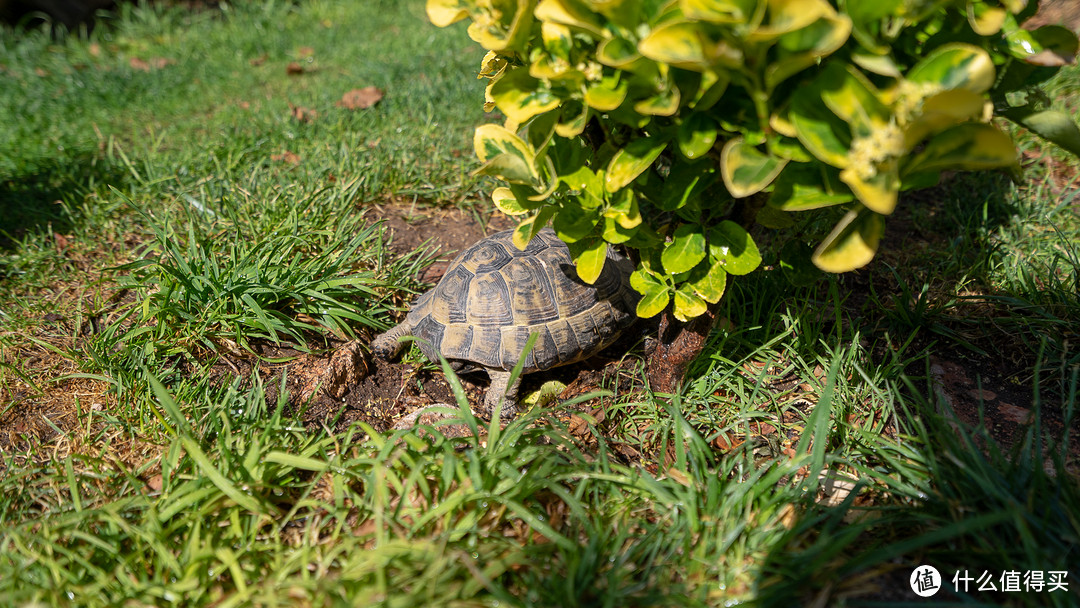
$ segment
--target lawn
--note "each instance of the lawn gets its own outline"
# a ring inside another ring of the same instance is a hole
[[[567,390],[501,428],[470,413],[484,380],[455,376],[412,352],[398,365],[375,362],[364,350],[374,334],[390,326],[440,267],[440,257],[508,221],[493,212],[485,194],[492,185],[473,177],[472,130],[485,121],[479,49],[459,26],[440,30],[426,22],[421,0],[314,0],[304,3],[254,2],[208,8],[124,5],[89,30],[54,38],[43,31],[0,31],[0,605],[126,605],[843,606],[916,604],[908,578],[919,565],[936,566],[945,580],[937,601],[974,605],[1080,605],[1080,396],[1080,203],[1076,160],[1019,132],[1025,172],[1018,183],[996,173],[951,175],[934,189],[905,194],[875,262],[860,271],[792,286],[774,258],[730,287],[720,323],[678,394],[652,394],[643,379],[644,342],[630,339],[593,362],[529,380],[522,394],[561,382]],[[435,400],[461,406],[453,426],[393,429],[400,416]],[[1049,84],[1054,103],[1080,117],[1080,69],[1072,65]]]

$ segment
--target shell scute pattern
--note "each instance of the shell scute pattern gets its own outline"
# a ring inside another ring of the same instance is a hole
[[[495,234],[466,249],[454,260],[437,286],[417,300],[408,316],[413,335],[421,339],[420,348],[429,358],[436,359],[439,352],[448,359],[475,363],[488,368],[508,370],[515,365],[531,333],[538,332],[538,341],[523,363],[523,371],[531,372],[581,360],[605,346],[634,319],[635,294],[628,284],[628,269],[609,259],[604,271],[594,285],[587,285],[578,277],[567,247],[550,228],[545,228],[534,237],[523,252],[512,244],[512,230]]]

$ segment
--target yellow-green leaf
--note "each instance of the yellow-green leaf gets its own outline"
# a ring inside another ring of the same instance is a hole
[[[569,196],[575,197],[580,205],[585,208],[591,209],[601,206],[604,201],[604,190],[601,176],[584,165],[572,172],[561,176],[558,179],[570,188]]]
[[[636,311],[639,317],[646,318],[652,317],[664,310],[670,301],[670,296],[668,288],[664,282],[647,270],[639,268],[630,275],[630,283],[632,288],[642,295],[637,304]]]
[[[747,40],[751,42],[762,42],[771,41],[785,34],[805,27],[816,21],[822,16],[835,12],[825,0],[767,0],[768,8],[768,24],[756,29],[747,36]]]
[[[862,207],[847,213],[819,246],[812,256],[812,262],[823,271],[837,273],[850,271],[864,266],[873,259],[884,231],[884,217]]]
[[[544,86],[541,81],[529,74],[528,68],[518,68],[505,73],[490,87],[490,95],[499,109],[511,120],[518,124],[523,124],[531,118],[560,106],[560,99]]]
[[[889,55],[885,55],[866,53],[853,53],[850,59],[859,67],[869,72],[895,79],[899,79],[903,76],[896,64]]]
[[[535,153],[529,145],[514,133],[499,125],[487,124],[476,128],[474,135],[474,147],[476,155],[483,165],[476,173],[498,176],[509,176],[507,181],[521,181],[521,183],[538,183],[539,174],[535,165]]]
[[[782,170],[788,161],[765,154],[739,136],[728,141],[721,152],[720,162],[721,174],[725,185],[733,197],[742,198],[758,192],[767,187]]]
[[[469,14],[464,2],[461,0],[428,0],[426,4],[426,12],[430,22],[438,27],[445,27],[457,22],[467,17]]]
[[[687,283],[699,296],[709,303],[714,304],[718,302],[725,292],[728,272],[724,269],[724,264],[719,261],[701,263],[692,271]]]
[[[504,187],[498,187],[492,193],[492,199],[497,209],[508,215],[520,215],[528,212],[529,209],[521,204],[514,195],[510,188]]]
[[[613,193],[628,185],[650,167],[667,146],[667,140],[653,136],[637,139],[616,153],[609,163],[605,177],[605,188],[609,193]]]
[[[673,275],[691,270],[706,256],[706,240],[700,225],[696,224],[682,224],[673,232],[673,240],[665,246],[661,256],[661,261],[666,272]]]
[[[640,224],[628,228],[623,226],[614,218],[604,216],[604,229],[602,235],[603,239],[608,242],[614,244],[624,243],[632,239],[639,229]]]
[[[982,123],[965,123],[950,128],[929,139],[924,148],[903,167],[903,174],[950,169],[975,170],[1013,166],[1017,164],[1018,159],[1016,150],[1011,138],[991,125]]]
[[[969,1],[967,7],[967,13],[968,21],[974,31],[981,36],[991,36],[998,33],[1004,24],[1008,13],[1004,7],[991,6],[980,1]]]
[[[679,107],[681,96],[678,88],[671,86],[666,89],[660,91],[654,95],[646,98],[634,104],[634,110],[639,113],[644,115],[659,116],[670,116],[675,114]]]
[[[980,94],[987,91],[995,82],[995,68],[988,52],[979,47],[964,43],[954,43],[941,46],[934,50],[911,69],[907,75],[907,79],[916,83],[924,83],[946,89],[964,88]]]
[[[848,16],[838,14],[830,8],[830,12],[807,26],[781,36],[778,42],[780,53],[775,61],[766,67],[766,88],[771,91],[781,82],[815,64],[842,47],[852,32],[852,21]]]
[[[578,136],[583,132],[588,120],[589,114],[589,107],[580,101],[576,100],[569,100],[564,102],[561,109],[559,121],[555,127],[555,133],[562,137],[570,139]]]
[[[862,204],[874,212],[884,215],[892,214],[896,206],[901,185],[901,181],[898,168],[898,163],[894,158],[876,165],[877,172],[871,177],[861,177],[854,168],[845,169],[840,174],[840,179],[846,183]]]
[[[534,14],[536,18],[544,22],[550,22],[565,25],[589,33],[599,40],[604,38],[603,22],[600,16],[590,11],[575,0],[541,0],[535,9]]]
[[[680,321],[685,322],[700,315],[705,313],[707,309],[707,305],[705,301],[695,293],[684,285],[676,289],[674,296],[674,316]]]
[[[685,16],[690,19],[726,24],[747,24],[754,15],[759,0],[680,0],[680,6]]]
[[[705,51],[705,47],[700,24],[688,21],[677,21],[652,30],[638,45],[638,51],[647,58],[681,68],[700,71],[708,67]]]
[[[486,49],[496,51],[502,51],[515,48],[526,39],[531,29],[534,0],[517,0],[513,2],[502,3],[504,10],[495,14],[500,15],[498,20],[487,17],[479,20],[475,20],[469,25],[467,32],[470,37]],[[513,12],[509,10],[513,4]]]
[[[819,80],[822,100],[833,113],[848,124],[854,136],[865,137],[887,126],[893,114],[881,99],[880,94],[867,78],[851,66],[832,61]]]
[[[512,238],[514,245],[520,250],[524,250],[528,245],[532,238],[544,227],[545,227],[555,211],[555,208],[550,206],[544,206],[536,214],[522,220],[515,229]]]
[[[597,280],[602,272],[607,255],[608,243],[599,238],[592,238],[570,244],[571,251],[573,255],[579,278],[586,283],[591,285]]]
[[[602,78],[598,83],[593,84],[586,89],[585,96],[585,103],[590,107],[602,112],[614,110],[622,104],[626,97],[628,89],[628,82],[620,78],[620,74],[616,73]]]
[[[905,147],[911,149],[928,136],[952,126],[969,120],[982,118],[985,113],[988,102],[983,95],[966,89],[951,89],[929,96],[923,100],[920,114],[904,130]]]

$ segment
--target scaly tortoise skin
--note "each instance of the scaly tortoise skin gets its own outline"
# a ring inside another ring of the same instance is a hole
[[[522,373],[534,372],[580,361],[610,345],[636,318],[635,310],[638,294],[629,286],[630,261],[610,252],[600,276],[592,286],[579,279],[568,248],[549,227],[539,231],[524,250],[518,250],[512,241],[512,230],[491,235],[463,251],[451,263],[439,283],[416,300],[403,323],[376,337],[371,346],[376,355],[389,360],[403,351],[402,337],[415,335],[420,350],[434,362],[441,353],[457,371],[477,366],[486,368],[492,381],[484,400],[489,415],[505,394],[501,413],[510,419],[517,413],[517,396],[520,380],[510,384],[510,371],[517,364],[530,333],[538,332],[537,342],[524,361]]]

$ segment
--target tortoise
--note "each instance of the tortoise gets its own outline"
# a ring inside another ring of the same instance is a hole
[[[435,287],[417,298],[403,322],[372,340],[372,352],[384,359],[393,359],[405,348],[401,337],[414,336],[423,355],[436,362],[440,353],[456,372],[485,368],[491,380],[483,405],[490,416],[501,398],[505,397],[501,411],[509,419],[516,415],[520,378],[510,383],[511,371],[518,362],[531,332],[539,333],[534,348],[524,356],[522,375],[584,360],[610,345],[636,318],[637,293],[629,286],[629,275],[633,268],[628,260],[610,249],[600,276],[591,286],[580,279],[567,246],[551,228],[543,228],[522,251],[512,243],[513,230],[499,232],[481,240],[457,255]]]

